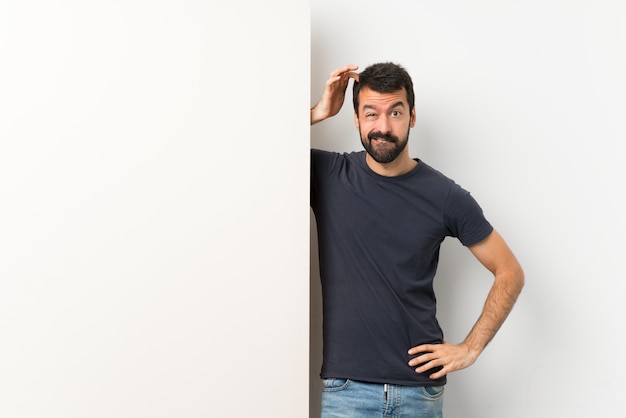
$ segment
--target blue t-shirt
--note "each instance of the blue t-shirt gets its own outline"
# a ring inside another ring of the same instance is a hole
[[[420,160],[413,170],[401,176],[387,177],[376,174],[366,164],[364,151],[344,154],[317,150],[311,150],[311,204],[317,224],[323,299],[323,356],[322,377],[347,378],[362,381],[420,386],[443,385],[447,379],[432,380],[428,377],[433,371],[418,375],[408,363],[411,357],[407,354],[408,348],[426,343],[442,343],[443,333],[436,318],[436,299],[432,286],[438,263],[440,246],[446,236],[457,237],[463,245],[472,245],[486,238],[493,229],[473,197],[453,181]]]

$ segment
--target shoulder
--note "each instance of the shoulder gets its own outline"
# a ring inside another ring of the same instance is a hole
[[[341,153],[336,151],[332,151],[314,148],[311,148],[311,156],[314,158],[349,159],[357,159],[365,153],[365,151],[351,152],[345,152]]]
[[[341,167],[347,164],[360,164],[360,160],[364,160],[364,151],[358,152],[342,153],[318,149],[311,149],[311,159],[312,169],[331,170],[335,168]]]
[[[451,184],[455,182],[449,177],[422,160],[418,159],[418,166],[420,166],[422,173],[421,175],[434,181],[439,181],[437,182]]]
[[[457,193],[463,190],[454,180],[428,164],[421,160],[418,160],[417,180],[420,182],[421,187],[424,187],[430,193],[434,193],[441,198],[447,199],[451,193]]]

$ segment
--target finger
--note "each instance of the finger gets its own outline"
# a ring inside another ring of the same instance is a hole
[[[430,375],[429,378],[435,380],[440,378],[443,377],[448,374],[444,367],[442,369]]]
[[[434,358],[418,363],[418,367],[416,367],[415,371],[419,373],[422,373],[437,367],[443,366],[446,364],[439,358]]]
[[[331,76],[339,75],[339,74],[351,71],[356,71],[354,70],[358,69],[358,66],[350,64],[335,70],[331,74]]]
[[[339,75],[328,79],[326,83],[326,87],[327,91],[344,90],[347,88],[350,77],[358,81],[358,74],[354,73],[347,73],[345,74]]]
[[[408,362],[409,366],[415,367],[414,366],[422,365],[433,360],[437,358],[436,356],[431,353],[422,353],[422,354],[418,356],[413,358]]]
[[[342,79],[342,77],[341,75],[337,75],[329,78],[326,83],[327,86],[331,86],[333,85]]]
[[[351,78],[355,80],[357,83],[359,80],[359,74],[355,72],[351,71],[351,72],[344,73],[343,76],[344,77],[348,80]]]
[[[334,71],[330,74],[329,78],[333,78],[349,72],[353,72],[358,69],[358,66],[354,65],[348,65],[346,66],[338,69]]]
[[[436,346],[429,344],[424,344],[422,345],[416,346],[409,349],[408,353],[409,355],[413,355],[422,353],[427,352],[431,352],[435,350],[433,348]]]
[[[355,72],[347,72],[340,74],[333,77],[330,77],[327,83],[332,84],[338,81],[339,81],[343,82],[341,83],[346,85],[350,78],[355,79],[357,82],[359,78],[359,74]]]

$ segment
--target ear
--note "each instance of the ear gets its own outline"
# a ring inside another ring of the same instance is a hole
[[[355,111],[354,114],[354,118],[355,126],[357,130],[357,132],[360,128],[359,120],[358,115]]]
[[[414,107],[411,113],[410,124],[410,128],[414,128],[416,121],[416,112],[415,107]]]

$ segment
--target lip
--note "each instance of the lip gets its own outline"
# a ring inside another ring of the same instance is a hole
[[[385,139],[379,138],[372,138],[371,141],[373,143],[377,143],[383,145],[388,143],[392,143],[393,142]]]

